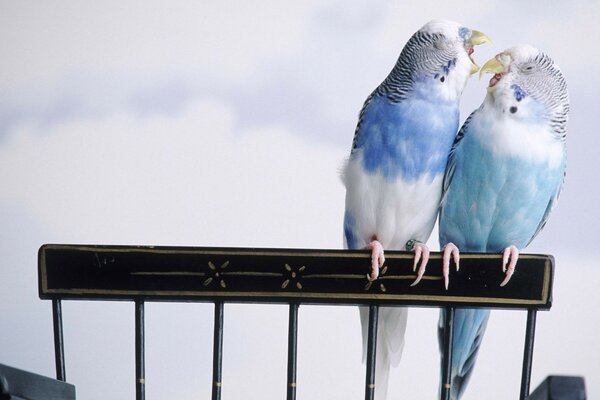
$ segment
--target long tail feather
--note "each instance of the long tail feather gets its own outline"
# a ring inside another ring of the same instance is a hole
[[[452,350],[451,375],[452,382],[451,395],[451,400],[459,400],[465,390],[472,373],[478,353],[485,331],[491,310],[483,309],[469,309],[459,308],[455,310]],[[445,318],[445,310],[441,309],[438,327],[438,337],[440,349],[440,353],[442,352],[443,338],[443,330]],[[441,354],[441,360],[443,366],[443,354]]]
[[[401,307],[380,307],[379,311],[375,379],[375,396],[376,400],[385,400],[387,396],[389,377],[391,367],[399,364],[401,358],[405,340],[404,340],[407,322],[408,309]],[[363,363],[366,359],[366,354],[368,335],[368,318],[369,310],[365,307],[359,307],[361,322],[363,342]]]

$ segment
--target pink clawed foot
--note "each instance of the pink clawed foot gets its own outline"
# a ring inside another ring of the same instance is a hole
[[[458,247],[451,242],[450,242],[443,246],[442,253],[442,269],[444,280],[445,285],[445,289],[448,290],[449,282],[449,278],[450,262],[451,258],[456,266],[456,270],[459,271],[460,266],[459,265],[460,257],[460,253]]]
[[[426,265],[429,259],[430,252],[425,243],[415,242],[414,245],[413,250],[415,253],[413,268],[413,271],[415,271],[418,264],[419,266],[417,273],[417,277],[415,281],[411,285],[411,287],[417,285],[420,281],[425,273]],[[419,265],[419,260],[421,261]]]
[[[515,268],[518,260],[519,254],[519,250],[513,245],[512,245],[504,249],[503,258],[502,271],[505,272],[505,278],[500,285],[502,287],[506,285],[509,281],[514,273]]]
[[[372,267],[371,274],[367,275],[367,279],[372,282],[378,278],[379,274],[379,270],[383,265],[385,261],[384,252],[383,247],[380,242],[376,240],[372,240],[365,248],[372,251]]]

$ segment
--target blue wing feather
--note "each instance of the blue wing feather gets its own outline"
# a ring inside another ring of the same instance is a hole
[[[404,100],[398,103],[391,102],[386,96],[375,95],[370,100],[362,113],[355,145],[351,157],[362,151],[364,170],[371,174],[380,173],[387,179],[391,180],[401,177],[406,180],[413,181],[428,173],[432,177],[445,171],[447,158],[447,152],[455,135],[458,124],[458,108],[456,104],[433,103],[417,99]]]

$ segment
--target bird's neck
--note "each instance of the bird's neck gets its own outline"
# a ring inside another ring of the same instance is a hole
[[[440,104],[459,107],[460,97],[465,86],[464,84],[460,85],[454,79],[448,79],[444,84],[429,78],[423,78],[415,81],[412,88],[412,94],[416,98],[424,100],[436,104]]]

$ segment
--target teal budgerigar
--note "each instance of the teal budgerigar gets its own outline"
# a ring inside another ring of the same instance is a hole
[[[444,191],[439,218],[439,238],[443,251],[443,267],[448,270],[451,258],[459,259],[458,251],[503,253],[502,268],[506,275],[500,286],[509,285],[517,263],[519,251],[527,246],[544,226],[558,198],[564,180],[566,163],[566,128],[569,109],[569,100],[566,82],[559,68],[548,55],[529,45],[518,45],[497,55],[482,67],[481,74],[488,72],[493,73],[482,105],[469,116],[458,134],[451,151],[444,179]],[[489,316],[489,309],[457,309],[455,313],[451,363],[452,375],[451,399],[460,399],[472,372]],[[440,316],[440,339],[445,316],[443,311]]]
[[[416,284],[423,274],[430,253],[425,244],[435,223],[442,192],[442,182],[448,155],[458,130],[460,97],[470,75],[480,70],[473,60],[473,47],[490,40],[483,34],[452,21],[436,20],[426,24],[408,40],[391,72],[366,100],[360,113],[349,158],[343,169],[342,176],[346,189],[344,224],[344,245],[350,249],[370,249],[372,253],[371,273],[366,276],[371,281],[376,280],[384,263],[384,249],[415,251]],[[398,364],[403,349],[407,312],[406,308],[381,308],[379,315],[375,394],[378,399],[385,399],[390,366]],[[361,308],[364,344],[367,338],[368,310]]]

